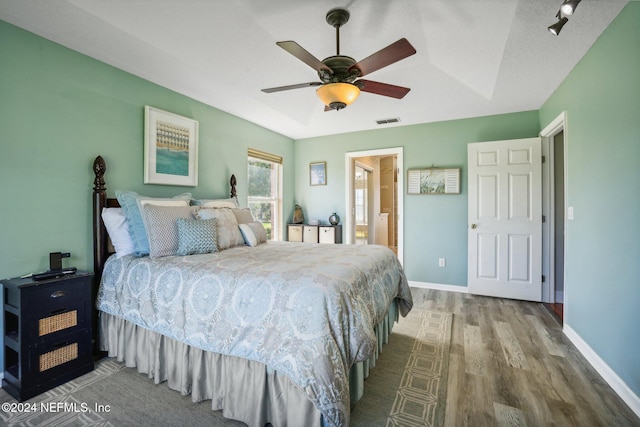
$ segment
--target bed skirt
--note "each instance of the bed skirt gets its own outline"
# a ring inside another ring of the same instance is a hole
[[[192,401],[212,400],[212,410],[221,410],[224,417],[241,421],[252,427],[262,427],[269,423],[277,427],[300,426],[319,427],[323,425],[322,415],[309,399],[285,376],[261,363],[237,357],[208,352],[172,339],[129,322],[119,317],[100,312],[99,331],[99,348],[129,367],[136,367],[138,372],[147,374],[156,384],[166,381],[169,388],[178,391],[183,395],[191,395]],[[394,322],[398,320],[397,302],[393,300],[387,315],[375,329],[378,342],[378,352],[369,359],[353,366],[350,372],[350,392],[352,404],[362,397],[365,379],[375,364],[383,345],[387,343]]]

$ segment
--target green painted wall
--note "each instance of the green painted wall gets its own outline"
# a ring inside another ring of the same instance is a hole
[[[566,305],[566,321],[636,394],[640,396],[640,342],[638,328],[640,324],[640,277],[638,271],[640,256],[640,114],[640,2],[630,2],[602,35],[540,111],[540,124],[543,128],[562,111],[567,110],[568,206],[574,206],[575,220],[567,222],[566,237],[567,250],[565,291],[568,295]]]
[[[106,181],[110,197],[115,189],[127,189],[154,196],[166,196],[189,191],[199,198],[228,197],[230,173],[236,174],[241,204],[246,206],[246,155],[248,146],[283,156],[285,205],[292,205],[294,144],[292,140],[117,69],[0,21],[0,107],[0,197],[2,201],[0,227],[0,279],[48,269],[48,253],[55,251],[69,251],[73,256],[64,264],[92,270],[91,193],[93,182],[92,162],[96,155],[102,155],[107,163]],[[198,120],[200,124],[199,141],[199,187],[174,187],[143,184],[143,133],[145,104]]]
[[[85,269],[91,269],[91,164],[95,155],[102,154],[108,162],[107,182],[111,196],[118,187],[160,197],[190,190],[198,197],[227,197],[229,173],[236,173],[242,198],[246,192],[246,148],[252,147],[284,156],[284,208],[291,216],[294,202],[303,205],[307,217],[325,220],[334,211],[345,217],[345,152],[403,146],[405,177],[408,167],[435,166],[462,166],[462,194],[449,196],[405,196],[405,265],[409,280],[466,286],[467,266],[467,227],[466,144],[472,142],[533,137],[564,109],[568,112],[568,198],[577,218],[567,224],[567,322],[636,394],[640,395],[640,365],[636,362],[640,349],[636,326],[640,324],[640,281],[635,270],[640,254],[640,173],[637,165],[640,155],[640,5],[631,1],[541,110],[308,139],[296,142],[50,42],[0,21],[0,138],[0,278],[48,268],[49,251],[70,251],[74,257],[66,263]],[[197,188],[143,185],[143,106],[150,105],[200,120],[200,184]],[[328,186],[310,187],[308,183],[308,162],[327,161]],[[437,257],[447,257],[447,268],[437,268]]]
[[[297,164],[295,182],[295,202],[301,205],[305,212],[305,218],[316,218],[326,221],[331,213],[336,211],[345,219],[345,153],[350,152],[403,146],[405,180],[407,169],[419,167],[442,166],[461,167],[461,195],[402,195],[404,202],[404,267],[409,280],[423,282],[467,286],[467,143],[533,137],[539,133],[539,120],[537,111],[518,113],[392,128],[300,140],[296,142],[295,160]],[[327,186],[309,186],[308,164],[315,161],[327,161]],[[446,268],[440,268],[437,261],[440,256],[446,258]]]

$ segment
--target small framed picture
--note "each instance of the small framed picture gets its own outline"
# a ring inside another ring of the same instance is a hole
[[[144,184],[158,184],[184,186],[198,186],[198,121],[154,108],[149,106],[145,106],[144,163]]]
[[[310,184],[311,186],[326,185],[326,162],[314,162],[309,164]]]

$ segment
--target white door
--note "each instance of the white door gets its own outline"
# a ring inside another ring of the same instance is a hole
[[[535,301],[541,301],[542,294],[541,257],[542,231],[541,170],[541,138],[476,143],[468,144],[469,191],[468,210],[469,227],[468,232],[468,281],[469,291],[474,294]]]

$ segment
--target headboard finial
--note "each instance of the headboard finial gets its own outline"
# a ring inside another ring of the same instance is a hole
[[[237,184],[236,178],[234,174],[232,174],[230,180],[231,192],[230,197],[233,198],[237,198],[236,184]]]
[[[94,161],[93,166],[93,170],[95,175],[94,184],[94,191],[98,192],[106,190],[104,178],[104,175],[106,171],[106,164],[104,160],[101,156],[97,156]]]

